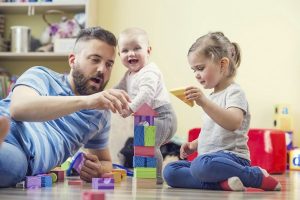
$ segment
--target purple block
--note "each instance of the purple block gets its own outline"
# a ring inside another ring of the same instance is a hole
[[[95,189],[114,189],[114,179],[112,178],[92,178],[92,188]]]
[[[39,176],[26,176],[25,181],[25,188],[41,188],[41,177]]]
[[[134,125],[138,125],[149,126],[153,126],[154,124],[154,117],[152,116],[135,116],[134,119]]]
[[[75,159],[74,161],[73,168],[74,169],[78,172],[76,173],[80,173],[82,167],[84,163],[84,158],[83,153],[79,153]]]

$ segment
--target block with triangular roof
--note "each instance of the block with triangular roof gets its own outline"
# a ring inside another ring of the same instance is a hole
[[[185,97],[184,91],[185,93],[185,88],[176,88],[178,89],[174,89],[170,90],[170,94],[171,93],[175,96],[181,100],[185,103],[192,107],[194,106],[194,101],[189,100],[188,101]]]

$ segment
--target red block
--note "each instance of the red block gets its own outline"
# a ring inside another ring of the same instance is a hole
[[[201,128],[192,128],[194,129],[189,130],[188,137],[188,141],[190,142],[198,138],[199,135],[201,131]],[[187,160],[190,161],[194,160],[197,156],[198,154],[199,153],[195,152],[194,153],[188,156]]]
[[[85,191],[82,196],[82,199],[85,200],[105,200],[105,193],[100,191],[95,191],[91,190],[89,191]]]
[[[138,146],[134,146],[134,155],[137,156],[143,156],[150,157],[154,157],[154,147]]]
[[[265,169],[270,173],[284,173],[286,169],[286,165],[287,155],[285,139],[285,132],[279,130],[265,129],[250,129],[248,133],[249,138],[248,145],[250,150],[251,166],[259,166]]]

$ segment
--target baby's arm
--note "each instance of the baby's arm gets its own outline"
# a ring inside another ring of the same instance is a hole
[[[201,106],[208,116],[212,119],[219,125],[225,129],[232,131],[239,129],[242,123],[244,115],[243,111],[239,108],[233,107],[226,109],[219,106],[207,98],[200,89],[192,86],[187,88],[185,94],[187,99],[190,100],[196,100],[194,101],[198,104],[197,105]]]

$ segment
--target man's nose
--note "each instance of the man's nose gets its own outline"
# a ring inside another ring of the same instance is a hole
[[[103,74],[106,70],[106,66],[105,63],[103,63],[101,62],[97,67],[97,72],[102,72]]]

